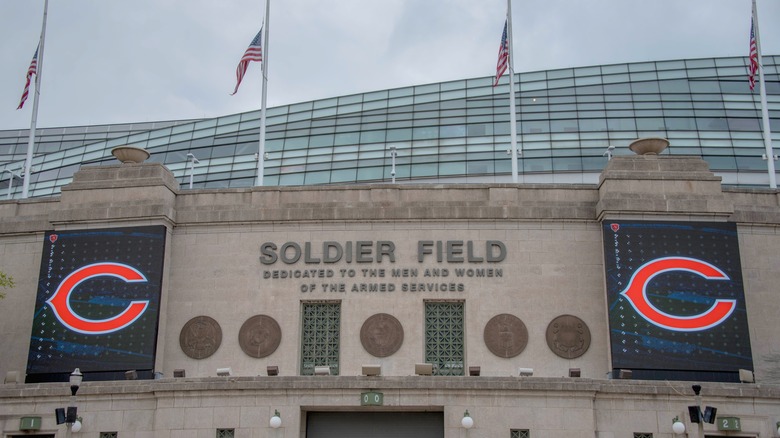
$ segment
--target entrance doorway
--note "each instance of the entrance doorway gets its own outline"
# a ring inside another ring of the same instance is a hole
[[[306,423],[306,438],[444,438],[444,423],[443,412],[308,412]]]

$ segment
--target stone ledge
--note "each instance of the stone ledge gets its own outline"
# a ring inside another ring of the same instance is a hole
[[[50,223],[58,225],[64,223],[120,220],[149,219],[157,219],[161,218],[173,222],[175,215],[175,211],[171,205],[163,204],[121,205],[105,205],[95,204],[84,208],[63,208],[52,212],[48,218]]]
[[[174,192],[179,191],[179,185],[170,171],[164,165],[157,163],[148,163],[134,164],[128,164],[101,166],[90,166],[84,167],[74,174],[73,182],[65,186],[60,190],[64,193],[71,191],[120,188],[125,187],[142,187],[162,185],[167,187]]]
[[[394,377],[338,376],[319,377],[307,376],[248,377],[166,378],[158,380],[83,382],[78,396],[105,395],[115,396],[150,393],[160,396],[166,393],[197,393],[215,391],[249,391],[280,390],[288,392],[302,392],[322,390],[348,390],[361,391],[370,388],[376,390],[420,390],[444,392],[457,391],[516,391],[561,392],[569,395],[580,393],[587,397],[631,394],[643,397],[654,396],[688,397],[692,400],[691,382],[671,381],[617,380],[578,378],[512,377],[434,377],[416,376]],[[780,399],[780,385],[705,382],[706,397],[747,397],[773,399]],[[0,386],[0,400],[24,397],[69,397],[68,383],[39,383],[35,384],[8,384]]]

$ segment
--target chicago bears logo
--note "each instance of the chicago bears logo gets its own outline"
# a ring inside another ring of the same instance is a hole
[[[130,266],[117,263],[106,262],[88,265],[80,268],[69,275],[62,281],[50,299],[46,301],[51,307],[58,320],[69,329],[84,334],[93,335],[111,333],[127,327],[137,320],[147,309],[150,301],[133,301],[120,313],[113,317],[101,320],[94,320],[85,318],[79,315],[72,309],[70,301],[71,295],[78,286],[85,281],[102,276],[112,276],[129,283],[146,282],[146,278],[141,272]]]
[[[632,276],[626,288],[620,293],[630,303],[640,316],[655,325],[669,330],[686,332],[701,331],[717,326],[727,319],[736,308],[736,300],[717,299],[709,309],[697,315],[683,316],[668,314],[655,307],[649,300],[647,296],[647,287],[656,276],[673,271],[686,271],[700,276],[708,280],[729,280],[728,276],[715,266],[697,259],[681,257],[667,257],[653,260],[641,266]]]

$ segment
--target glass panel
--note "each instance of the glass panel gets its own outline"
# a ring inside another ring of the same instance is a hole
[[[442,126],[440,129],[440,134],[441,138],[465,137],[466,133],[466,127],[463,125],[454,125],[452,126]]]
[[[550,132],[549,121],[545,120],[543,121],[530,121],[522,122],[521,126],[523,134],[529,134],[548,133]]]
[[[363,131],[360,136],[360,144],[370,143],[385,142],[385,131]]]
[[[434,126],[430,126],[428,127],[424,127],[414,128],[413,135],[414,140],[422,139],[431,139],[438,138],[438,127]]]
[[[286,138],[284,148],[285,150],[298,149],[302,149],[308,147],[308,137],[295,137],[291,138]]]
[[[350,132],[346,133],[340,133],[335,135],[335,140],[334,145],[350,145],[359,144],[360,136],[359,132]]]
[[[357,178],[358,181],[366,181],[379,180],[383,179],[384,167],[362,167],[362,166],[358,169]]]
[[[279,180],[279,185],[285,186],[286,185],[302,185],[304,182],[304,173],[295,173],[293,174],[286,174],[280,175]]]

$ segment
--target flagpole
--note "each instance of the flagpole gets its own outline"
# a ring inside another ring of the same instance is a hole
[[[752,16],[756,42],[756,46],[758,58],[759,85],[760,99],[763,123],[763,131],[769,180],[769,188],[777,188],[775,169],[774,156],[771,140],[771,131],[767,106],[766,89],[764,79],[763,61],[762,56],[756,0],[752,0]]]
[[[268,70],[269,48],[270,9],[270,0],[266,0],[265,20],[264,27],[262,63],[262,87],[260,133],[259,140],[259,149],[257,165],[257,177],[256,186],[263,186],[264,174],[265,147],[266,127],[267,84]]]
[[[512,180],[513,183],[518,183],[518,157],[516,119],[514,80],[515,79],[513,64],[514,57],[513,46],[512,19],[511,4],[511,0],[507,0],[507,36],[509,44],[509,81],[510,103],[510,132],[511,138]]]
[[[35,133],[37,121],[38,105],[38,100],[40,92],[41,74],[43,69],[44,49],[45,35],[47,16],[48,4],[48,0],[45,0],[44,6],[43,21],[41,34],[39,44],[37,64],[35,78],[35,86],[33,98],[33,106],[28,145],[25,163],[23,181],[22,198],[27,198],[28,196],[35,139]]]

